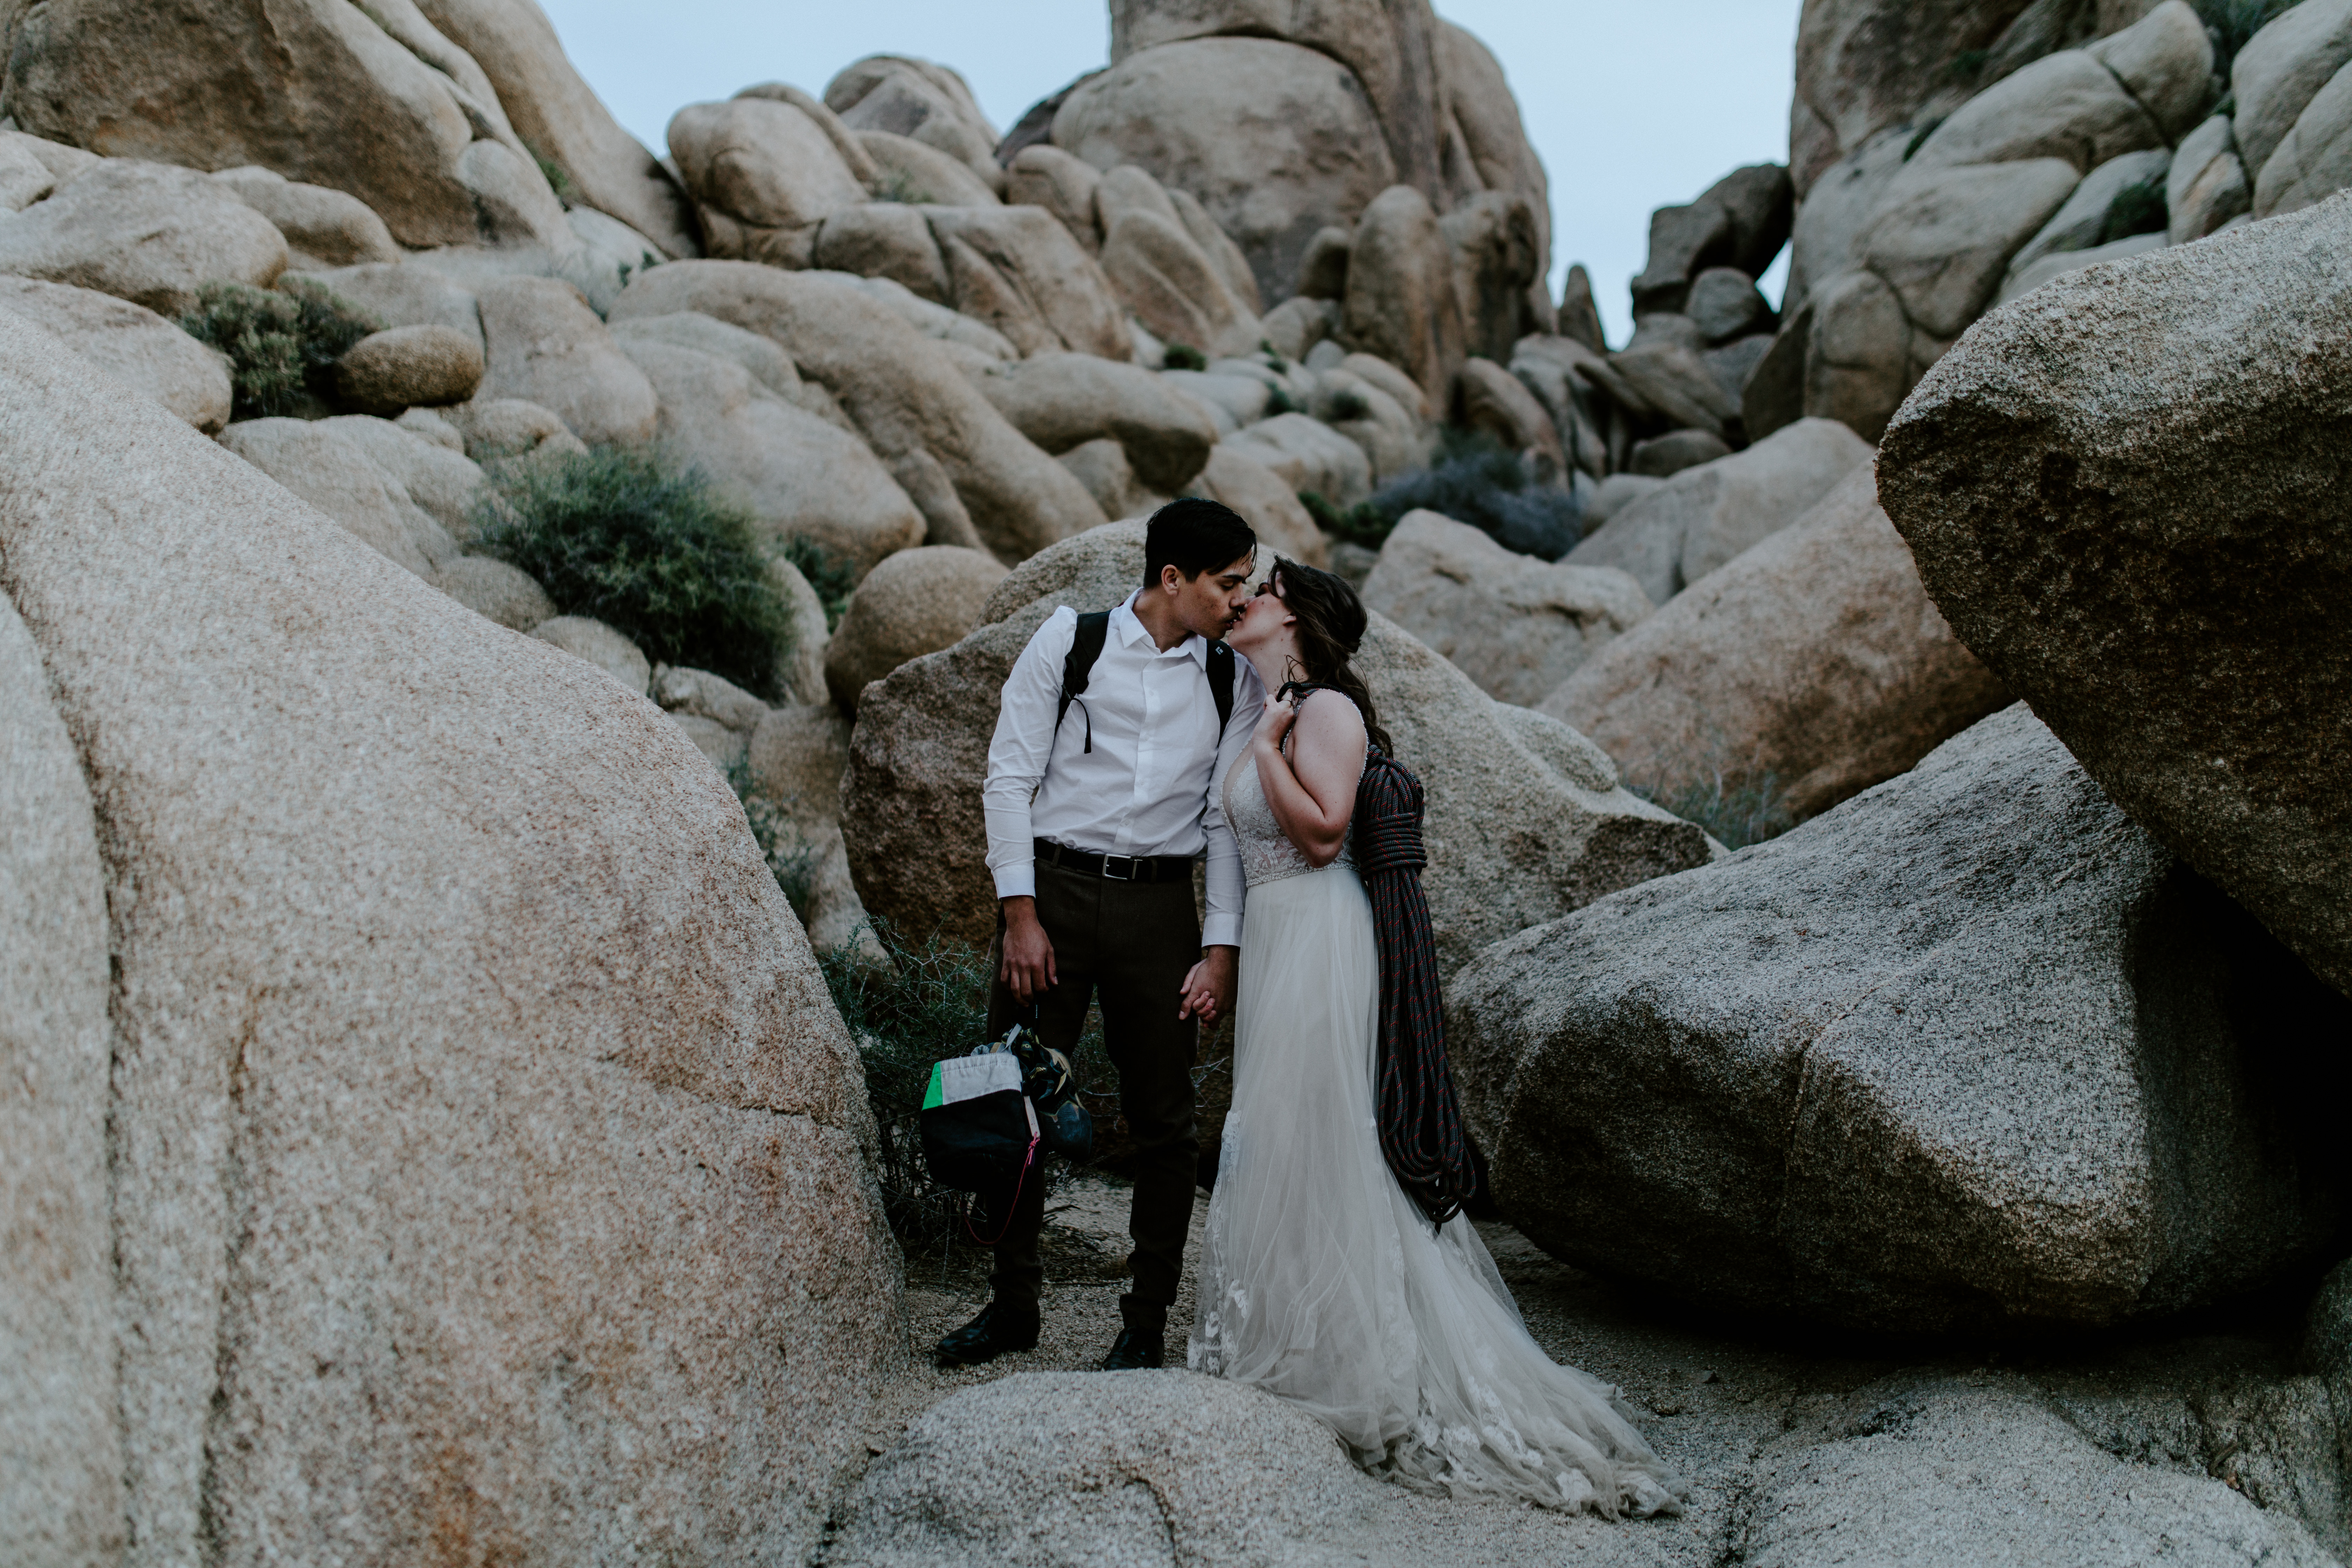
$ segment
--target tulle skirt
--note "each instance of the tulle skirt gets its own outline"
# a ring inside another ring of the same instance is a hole
[[[1391,1174],[1378,1146],[1374,1087],[1379,968],[1368,897],[1353,868],[1339,865],[1248,889],[1237,1005],[1234,1086],[1208,1219],[1189,1363],[1194,1370],[1259,1386],[1317,1414],[1365,1468],[1421,1489],[1460,1495],[1494,1495],[1562,1510],[1645,1514],[1675,1511],[1682,1489],[1622,1415],[1612,1388],[1550,1360],[1530,1336],[1483,1242],[1465,1215],[1433,1228]]]

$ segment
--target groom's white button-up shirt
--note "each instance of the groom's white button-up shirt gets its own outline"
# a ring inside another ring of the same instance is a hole
[[[1108,635],[1086,690],[1072,705],[1056,732],[1055,720],[1064,663],[1076,637],[1076,612],[1059,608],[1028,642],[1004,687],[982,795],[991,867],[999,898],[1034,895],[1034,838],[1042,837],[1069,848],[1122,857],[1206,856],[1206,902],[1202,945],[1239,945],[1244,883],[1239,850],[1223,811],[1221,782],[1249,744],[1265,703],[1264,687],[1246,660],[1236,658],[1231,719],[1222,736],[1206,670],[1208,643],[1196,635],[1163,652],[1134,612],[1132,596],[1110,614]]]

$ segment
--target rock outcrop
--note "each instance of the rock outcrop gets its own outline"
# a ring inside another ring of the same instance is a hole
[[[194,310],[204,283],[225,280],[268,288],[285,269],[289,257],[285,239],[268,221],[224,187],[186,170],[130,160],[110,160],[0,225],[0,272],[87,289],[125,300],[169,317]]]
[[[147,395],[205,434],[215,434],[229,418],[233,400],[229,374],[221,356],[154,311],[92,289],[23,279],[0,277],[0,307],[51,332],[97,370],[132,390]]]
[[[109,1162],[110,1028],[106,875],[79,757],[52,696],[40,649],[6,596],[0,601],[0,1067],[12,1087],[0,1104],[0,1133],[9,1155],[0,1165],[0,1232],[5,1249],[0,1274],[0,1556],[26,1564],[118,1562],[123,1547],[123,1470]],[[36,335],[12,323],[8,334],[24,341]]]
[[[1016,561],[1103,521],[1100,509],[1076,479],[1011,426],[934,341],[923,338],[887,306],[844,281],[736,261],[688,261],[667,264],[635,278],[610,312],[613,322],[684,311],[698,312],[766,337],[784,350],[803,377],[824,385],[929,522],[929,542],[989,549],[1005,562]]]
[[[1613,639],[1632,629],[1652,612],[1650,603],[1632,578],[1618,570],[1546,563],[1504,549],[1481,530],[1424,510],[1399,520],[1361,591],[1365,604],[1442,655],[1497,701],[1533,708]]]
[[[410,5],[389,4],[373,11],[336,0],[240,0],[199,13],[158,13],[134,0],[69,0],[14,9],[5,19],[5,101],[22,130],[112,157],[225,170],[254,165],[357,197],[407,247],[568,239],[560,203],[508,117],[483,68]]]
[[[858,586],[827,646],[824,678],[833,699],[845,713],[855,717],[864,688],[911,659],[953,646],[971,632],[1007,569],[987,553],[949,546],[930,546],[897,552],[879,564]]]
[[[852,1045],[729,788],[654,708],[551,647],[500,630],[394,569],[236,458],[0,315],[0,420],[12,458],[0,482],[0,587],[39,653],[30,689],[22,633],[5,644],[10,723],[0,886],[25,888],[24,826],[41,843],[42,992],[0,1011],[13,1060],[38,1030],[47,1214],[60,1266],[87,1259],[92,1219],[108,1228],[100,1273],[58,1273],[38,1318],[7,1318],[40,1338],[49,1432],[37,1499],[86,1510],[39,1517],[67,1528],[121,1487],[121,1509],[62,1561],[110,1561],[126,1535],[153,1560],[408,1560],[429,1554],[795,1559],[807,1550],[897,1335],[898,1260],[865,1163],[872,1134]],[[66,1199],[103,1145],[107,1212],[77,1218]],[[59,1327],[77,1289],[103,1298],[98,1334]],[[10,1403],[10,1452],[36,1415]],[[98,784],[83,805],[63,767]]]
[[[1832,420],[1805,418],[1740,453],[1678,471],[1660,489],[1623,506],[1567,554],[1569,564],[1617,568],[1631,574],[1653,602],[1662,605],[1803,515],[1850,475],[1869,463],[1873,450],[1850,429]]]
[[[1909,551],[1876,503],[1874,479],[1866,466],[1849,476],[1819,505],[1593,653],[1536,706],[1578,729],[1610,752],[1625,776],[1668,802],[1694,789],[1763,787],[1799,821],[1908,769],[1928,752],[2010,701],[1999,680],[1959,643],[1922,587]]]
[[[1021,1374],[960,1392],[933,1406],[868,1471],[849,1502],[827,1558],[844,1568],[898,1568],[1028,1559],[1042,1535],[1064,1561],[1126,1562],[1147,1540],[1173,1562],[1260,1565],[1363,1516],[1375,1491],[1312,1415],[1254,1388],[1182,1372]]]
[[[1882,493],[1934,599],[1964,643],[2047,721],[2125,810],[2249,910],[2338,988],[2352,989],[2352,901],[2345,865],[2352,845],[2352,790],[2337,763],[2352,742],[2352,693],[2341,602],[2352,584],[2334,454],[2346,424],[2336,390],[2352,379],[2342,247],[2352,230],[2352,197],[2281,221],[2058,281],[1983,322],[1918,392],[1881,461]]]
[[[1556,720],[1492,701],[1453,666],[1377,615],[1357,661],[1402,757],[1426,785],[1429,868],[1424,877],[1443,966],[1451,970],[1498,938],[1592,900],[1607,891],[1706,861],[1704,834],[1620,789],[1605,754]],[[995,920],[979,795],[1003,683],[1034,629],[1061,604],[1087,610],[1109,607],[1141,584],[1144,525],[1133,521],[1098,529],[1031,559],[996,587],[975,630],[954,647],[900,666],[860,700],[841,816],[859,892],[868,909],[913,937],[934,931],[977,943],[989,940]]]
[[[1496,1200],[1528,1237],[1568,1260],[1732,1309],[1892,1331],[2008,1332],[2109,1325],[2228,1298],[2314,1256],[2341,1223],[2341,1173],[2319,1154],[2318,1121],[2296,1111],[2305,1073],[2331,1053],[2352,1012],[2237,908],[2126,819],[2045,728],[2020,705],[1982,722],[1897,778],[1781,837],[1697,871],[1636,888],[1489,949],[1448,988],[1448,1038],[1469,1128],[1486,1155]]]

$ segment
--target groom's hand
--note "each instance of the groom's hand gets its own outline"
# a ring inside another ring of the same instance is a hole
[[[1202,1026],[1212,1026],[1232,1007],[1235,987],[1238,949],[1229,946],[1213,946],[1204,950],[1202,959],[1189,972],[1181,989],[1183,997],[1179,1015],[1180,1019],[1197,1017]]]
[[[999,977],[1024,1005],[1058,982],[1052,943],[1037,920],[1034,897],[1021,896],[1003,900],[1004,926]]]

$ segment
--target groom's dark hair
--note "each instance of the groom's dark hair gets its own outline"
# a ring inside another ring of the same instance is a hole
[[[1162,506],[1150,519],[1147,531],[1144,585],[1158,585],[1164,567],[1173,564],[1186,580],[1197,579],[1202,573],[1215,571],[1246,555],[1254,556],[1257,542],[1255,532],[1242,517],[1223,504],[1201,498],[1182,498]]]

